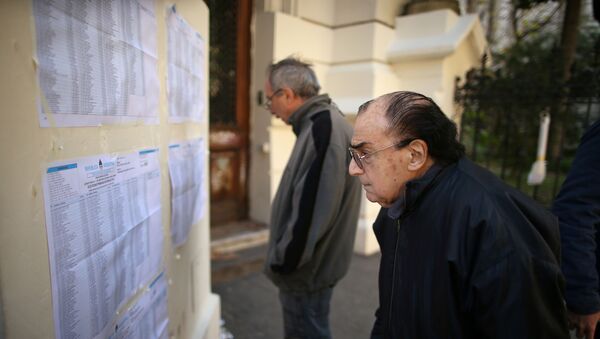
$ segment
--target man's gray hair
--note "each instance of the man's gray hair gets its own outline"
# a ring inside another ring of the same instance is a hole
[[[321,87],[313,70],[311,64],[303,62],[298,59],[291,57],[289,57],[271,65],[267,69],[267,75],[270,84],[273,91],[286,87],[290,88],[294,93],[304,99],[306,99],[317,95]]]

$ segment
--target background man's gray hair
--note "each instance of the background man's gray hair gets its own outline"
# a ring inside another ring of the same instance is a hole
[[[273,91],[286,87],[290,88],[294,93],[304,99],[316,96],[319,92],[320,86],[316,76],[309,63],[305,63],[294,57],[289,57],[271,65],[267,69],[267,74],[271,87]]]

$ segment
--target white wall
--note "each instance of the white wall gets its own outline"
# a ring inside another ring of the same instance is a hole
[[[375,21],[383,23],[392,27],[396,16],[400,15],[403,5],[408,1],[404,0],[333,0],[329,1],[317,0],[295,0],[293,6],[289,6],[291,11],[280,10],[281,12],[327,26],[333,28],[337,28],[343,26],[351,26],[360,23],[371,22]],[[268,10],[279,11],[279,7],[272,7]]]
[[[322,92],[329,94],[351,121],[359,106],[366,101],[391,91],[408,90],[419,92],[432,97],[449,116],[455,116],[455,106],[453,102],[455,76],[462,77],[469,68],[477,65],[486,46],[481,27],[476,16],[458,16],[452,11],[444,10],[398,17],[404,1],[382,0],[338,0],[320,1],[266,0],[257,4],[255,42],[257,47],[253,56],[253,94],[262,89],[265,69],[269,63],[294,55],[312,62],[322,86]],[[251,161],[250,217],[268,223],[269,207],[295,138],[289,127],[269,117],[264,109],[254,105],[252,109],[252,147],[255,154]],[[359,253],[372,253],[378,249],[371,227],[380,207],[363,199],[355,249]],[[271,153],[258,152],[262,145],[267,145]],[[268,203],[263,197],[270,191]]]
[[[275,17],[272,13],[255,10],[254,25],[254,34],[252,34],[252,40],[253,51],[251,60],[252,64],[250,104],[250,157],[249,180],[249,217],[255,220],[268,223],[270,216],[270,208],[273,187],[276,187],[275,183],[271,183],[270,136],[271,115],[255,100],[264,89],[266,67],[273,59]]]
[[[456,114],[453,101],[455,77],[463,77],[468,69],[478,65],[480,59],[487,47],[481,26],[478,19],[475,15],[458,16],[452,11],[446,10],[435,11],[400,17],[396,19],[395,36],[387,49],[387,58],[400,82],[400,88],[416,91],[431,96],[448,116],[452,117]],[[415,27],[421,28],[416,31]]]

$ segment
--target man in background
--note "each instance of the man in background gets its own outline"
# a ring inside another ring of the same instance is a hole
[[[569,323],[575,329],[578,338],[584,337],[590,339],[600,338],[600,332],[597,328],[597,324],[600,319],[600,171],[600,120],[597,120],[589,129],[582,138],[570,170],[553,204],[552,210],[559,219],[562,250],[562,258],[561,267],[566,279],[566,293],[565,298],[567,303]]]
[[[360,185],[357,179],[349,176],[346,169],[350,156],[346,150],[352,133],[352,128],[327,94],[318,95],[320,87],[314,72],[308,64],[293,58],[287,58],[268,67],[265,86],[266,108],[274,115],[292,127],[296,140],[272,204],[268,253],[264,272],[279,289],[279,295],[283,313],[285,338],[331,338],[328,319],[330,301],[335,284],[346,274],[351,259],[357,224],[360,201]]]

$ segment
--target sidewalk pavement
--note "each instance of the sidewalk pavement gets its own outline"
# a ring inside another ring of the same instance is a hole
[[[254,270],[253,272],[241,277],[237,277],[226,281],[222,280],[213,284],[213,292],[219,294],[221,298],[221,315],[223,319],[225,328],[232,334],[235,339],[283,338],[283,330],[282,317],[278,296],[278,290],[261,272]],[[348,274],[342,279],[334,289],[330,312],[330,325],[333,338],[369,338],[374,319],[374,313],[378,305],[378,296],[377,279],[380,255],[376,254],[368,257],[357,255],[353,256]]]

